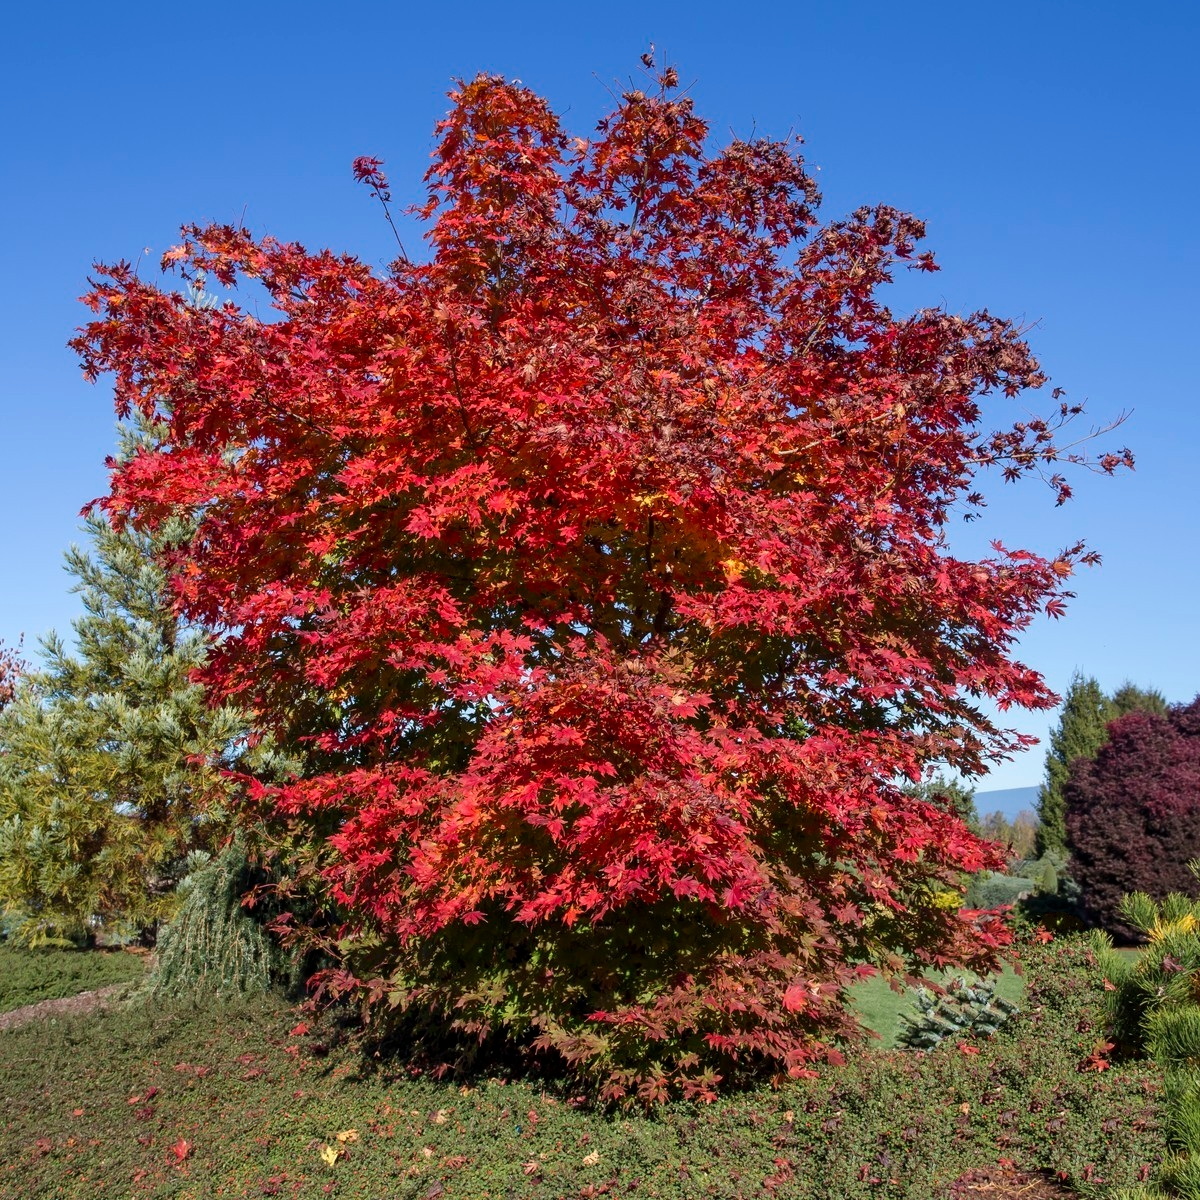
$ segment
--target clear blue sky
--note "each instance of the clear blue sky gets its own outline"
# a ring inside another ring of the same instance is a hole
[[[803,134],[832,216],[864,202],[888,201],[925,217],[943,272],[924,280],[923,299],[966,311],[981,306],[1039,323],[1031,338],[1053,380],[1101,418],[1131,407],[1135,413],[1118,437],[1138,455],[1137,473],[1112,479],[1079,478],[1076,500],[1057,512],[1048,493],[1032,483],[999,494],[980,532],[1048,552],[1082,536],[1104,554],[1104,566],[1083,576],[1067,616],[1029,631],[1023,656],[1061,690],[1077,666],[1113,687],[1128,677],[1183,701],[1200,690],[1197,620],[1197,345],[1200,332],[1196,65],[1200,10],[1190,3],[1016,2],[1002,6],[954,3],[668,3],[545,4],[243,3],[236,5],[93,4],[19,5],[6,18],[0,77],[4,108],[3,287],[0,298],[0,396],[5,452],[0,481],[0,639],[67,628],[76,608],[60,563],[82,504],[106,489],[102,462],[114,439],[109,395],[84,383],[65,342],[84,313],[77,304],[91,260],[159,256],[184,220],[245,220],[254,230],[388,260],[390,235],[364,189],[352,183],[349,162],[359,153],[384,157],[398,201],[414,200],[450,79],[486,70],[517,77],[546,95],[577,131],[587,133],[652,41],[679,67],[715,133]],[[1032,785],[1041,778],[1040,750],[992,773],[986,788]],[[1016,717],[1018,727],[1042,735],[1047,718]]]

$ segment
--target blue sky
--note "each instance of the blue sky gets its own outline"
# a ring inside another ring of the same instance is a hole
[[[349,165],[359,153],[385,158],[397,201],[415,199],[450,80],[486,69],[520,79],[544,94],[580,134],[589,131],[651,43],[677,65],[716,135],[801,133],[833,216],[865,202],[888,202],[922,215],[943,270],[911,297],[965,312],[979,307],[1038,323],[1030,337],[1052,379],[1100,419],[1134,410],[1114,440],[1135,450],[1138,471],[1111,480],[1078,475],[1076,499],[1056,511],[1049,492],[1032,483],[994,492],[986,520],[961,535],[964,549],[986,536],[1050,553],[1082,536],[1104,555],[1104,565],[1083,575],[1066,618],[1030,629],[1022,656],[1061,690],[1078,667],[1112,688],[1128,677],[1184,701],[1200,690],[1195,594],[1200,581],[1194,496],[1200,429],[1196,376],[1200,251],[1195,63],[1200,11],[1194,4],[1022,3],[888,3],[507,5],[243,3],[239,5],[22,5],[7,17],[0,69],[7,183],[0,196],[5,285],[0,292],[0,400],[6,461],[0,476],[0,639],[33,642],[53,626],[65,630],[77,610],[60,563],[82,504],[106,490],[102,462],[114,442],[109,394],[84,383],[65,341],[84,314],[76,302],[92,260],[157,258],[185,220],[243,220],[255,230],[387,261],[390,234]],[[1038,749],[994,771],[984,788],[1032,785],[1042,776]],[[1049,718],[1013,714],[1016,727],[1043,735]]]

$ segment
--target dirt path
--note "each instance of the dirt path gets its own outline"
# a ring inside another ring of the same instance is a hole
[[[25,1006],[0,1014],[0,1031],[17,1028],[35,1020],[44,1018],[85,1014],[103,1007],[107,1000],[128,989],[128,983],[118,983],[94,990],[63,998],[46,1000]]]

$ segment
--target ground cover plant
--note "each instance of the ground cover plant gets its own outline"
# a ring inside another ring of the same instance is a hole
[[[1101,982],[1086,977],[1087,945],[1071,940],[1026,949],[1026,1007],[1007,1032],[924,1055],[910,1051],[862,1052],[810,1079],[734,1094],[710,1104],[675,1102],[645,1111],[606,1111],[572,1098],[572,1090],[484,1077],[440,1082],[414,1075],[405,1061],[364,1058],[333,1021],[305,1021],[274,996],[207,1005],[147,1005],[0,1035],[0,1100],[8,1119],[0,1134],[0,1194],[39,1197],[323,1196],[519,1200],[607,1196],[672,1198],[788,1196],[827,1200],[936,1200],[961,1173],[1006,1159],[1068,1182],[1083,1195],[1108,1195],[1147,1176],[1161,1156],[1159,1075],[1138,1062],[1094,1070]]]
[[[944,539],[946,521],[983,504],[979,472],[1045,475],[1060,501],[1068,496],[1058,432],[1081,411],[1056,392],[1047,414],[994,428],[983,412],[1046,382],[1018,327],[987,312],[892,314],[885,301],[893,271],[936,269],[920,220],[882,204],[822,223],[817,190],[794,141],[737,140],[718,148],[671,70],[653,68],[589,137],[571,137],[542,98],[516,83],[483,75],[455,89],[426,182],[427,258],[401,253],[388,271],[227,226],[192,227],[163,260],[189,287],[176,292],[121,264],[100,270],[88,300],[96,315],[75,343],[92,378],[112,373],[119,411],[150,421],[160,441],[115,467],[104,510],[117,527],[190,529],[162,553],[181,615],[220,636],[203,673],[215,700],[240,705],[304,764],[287,784],[252,787],[256,815],[287,850],[285,875],[306,884],[329,921],[291,922],[336,961],[320,980],[326,995],[350,995],[448,1066],[480,1041],[575,1070],[608,1097],[704,1096],[745,1074],[801,1076],[856,1031],[845,988],[860,975],[953,966],[991,969],[1008,936],[999,918],[944,902],[965,872],[1002,864],[998,849],[971,832],[951,799],[905,793],[935,763],[972,776],[1023,743],[983,711],[1055,703],[1040,677],[1013,657],[1014,640],[1039,612],[1061,613],[1068,576],[1092,557],[1078,544],[1050,557],[1001,546],[977,562],[954,557]],[[361,157],[353,169],[390,214],[391,192],[378,160]],[[1090,461],[1106,473],[1132,460],[1121,450]]]
[[[145,970],[145,960],[141,956],[120,950],[70,950],[50,948],[29,949],[0,944],[0,1013],[43,1001],[63,998],[110,985],[141,980]]]

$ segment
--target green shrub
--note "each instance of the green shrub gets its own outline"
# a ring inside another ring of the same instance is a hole
[[[1167,1157],[1161,1166],[1157,1182],[1160,1189],[1166,1190],[1168,1194],[1184,1198],[1184,1200],[1200,1200],[1200,1157],[1184,1152]]]
[[[1142,893],[1132,893],[1122,899],[1119,911],[1123,920],[1148,940],[1145,951],[1133,961],[1119,953],[1106,933],[1094,931],[1090,938],[1096,972],[1107,984],[1103,1015],[1124,1053],[1156,1053],[1152,1040],[1152,1015],[1193,1006],[1200,995],[1200,901],[1175,892],[1159,903]],[[1165,1040],[1161,1047],[1176,1063],[1185,1043],[1186,1029],[1176,1021],[1154,1016],[1153,1029],[1160,1030]]]
[[[913,1004],[915,1012],[901,1013],[897,1043],[911,1049],[934,1049],[947,1037],[992,1036],[1012,1016],[1020,1011],[1017,1005],[996,995],[994,979],[969,983],[959,978],[954,980],[939,998],[927,988],[918,989]]]
[[[1200,1074],[1194,1070],[1177,1070],[1167,1074],[1164,1087],[1165,1115],[1165,1126],[1170,1142],[1181,1150],[1193,1153],[1200,1153]]]
[[[1170,893],[1158,903],[1143,892],[1124,895],[1117,908],[1122,922],[1147,940],[1147,946],[1134,963],[1121,958],[1106,933],[1096,932],[1091,936],[1096,971],[1108,993],[1102,1011],[1114,1039],[1126,1053],[1146,1052],[1165,1069],[1166,1134],[1173,1153],[1163,1165],[1155,1184],[1163,1195],[1200,1199],[1200,901],[1181,893]],[[1200,861],[1187,864],[1193,876],[1200,876]]]
[[[983,872],[971,878],[968,888],[965,903],[968,908],[990,909],[1012,904],[1034,891],[1035,883],[1033,879],[1023,876],[1012,876],[996,872]]]
[[[1147,1045],[1153,1058],[1166,1068],[1194,1068],[1200,1065],[1200,1006],[1185,1001],[1177,1007],[1158,1008],[1148,1013],[1145,1024]]]
[[[149,993],[156,997],[182,997],[196,992],[242,995],[265,992],[278,982],[290,981],[293,973],[290,960],[272,940],[259,919],[242,905],[242,897],[258,879],[241,845],[235,842],[213,859],[202,853],[192,855],[190,872],[180,884],[181,903],[174,919],[158,934],[157,965],[149,981]]]
[[[341,1200],[580,1200],[584,1196],[703,1200],[931,1200],[964,1171],[1004,1156],[1029,1169],[1058,1173],[1088,1196],[1131,1185],[1162,1155],[1156,1077],[1143,1063],[1119,1064],[1100,1074],[1077,1069],[1092,1046],[1099,985],[1083,975],[1087,946],[1074,942],[1022,950],[1031,1002],[975,1055],[859,1052],[814,1078],[735,1094],[708,1105],[665,1103],[652,1114],[596,1111],[540,1083],[480,1077],[450,1083],[415,1075],[412,1060],[365,1061],[326,1017],[306,1032],[278,996],[146,1004],[86,1019],[8,1033],[0,1073],[0,1194],[31,1200],[279,1195],[315,1200],[330,1191]],[[320,1157],[323,1147],[344,1155],[328,1166]],[[169,1148],[187,1142],[182,1162]],[[358,1140],[336,1140],[352,1129]]]

